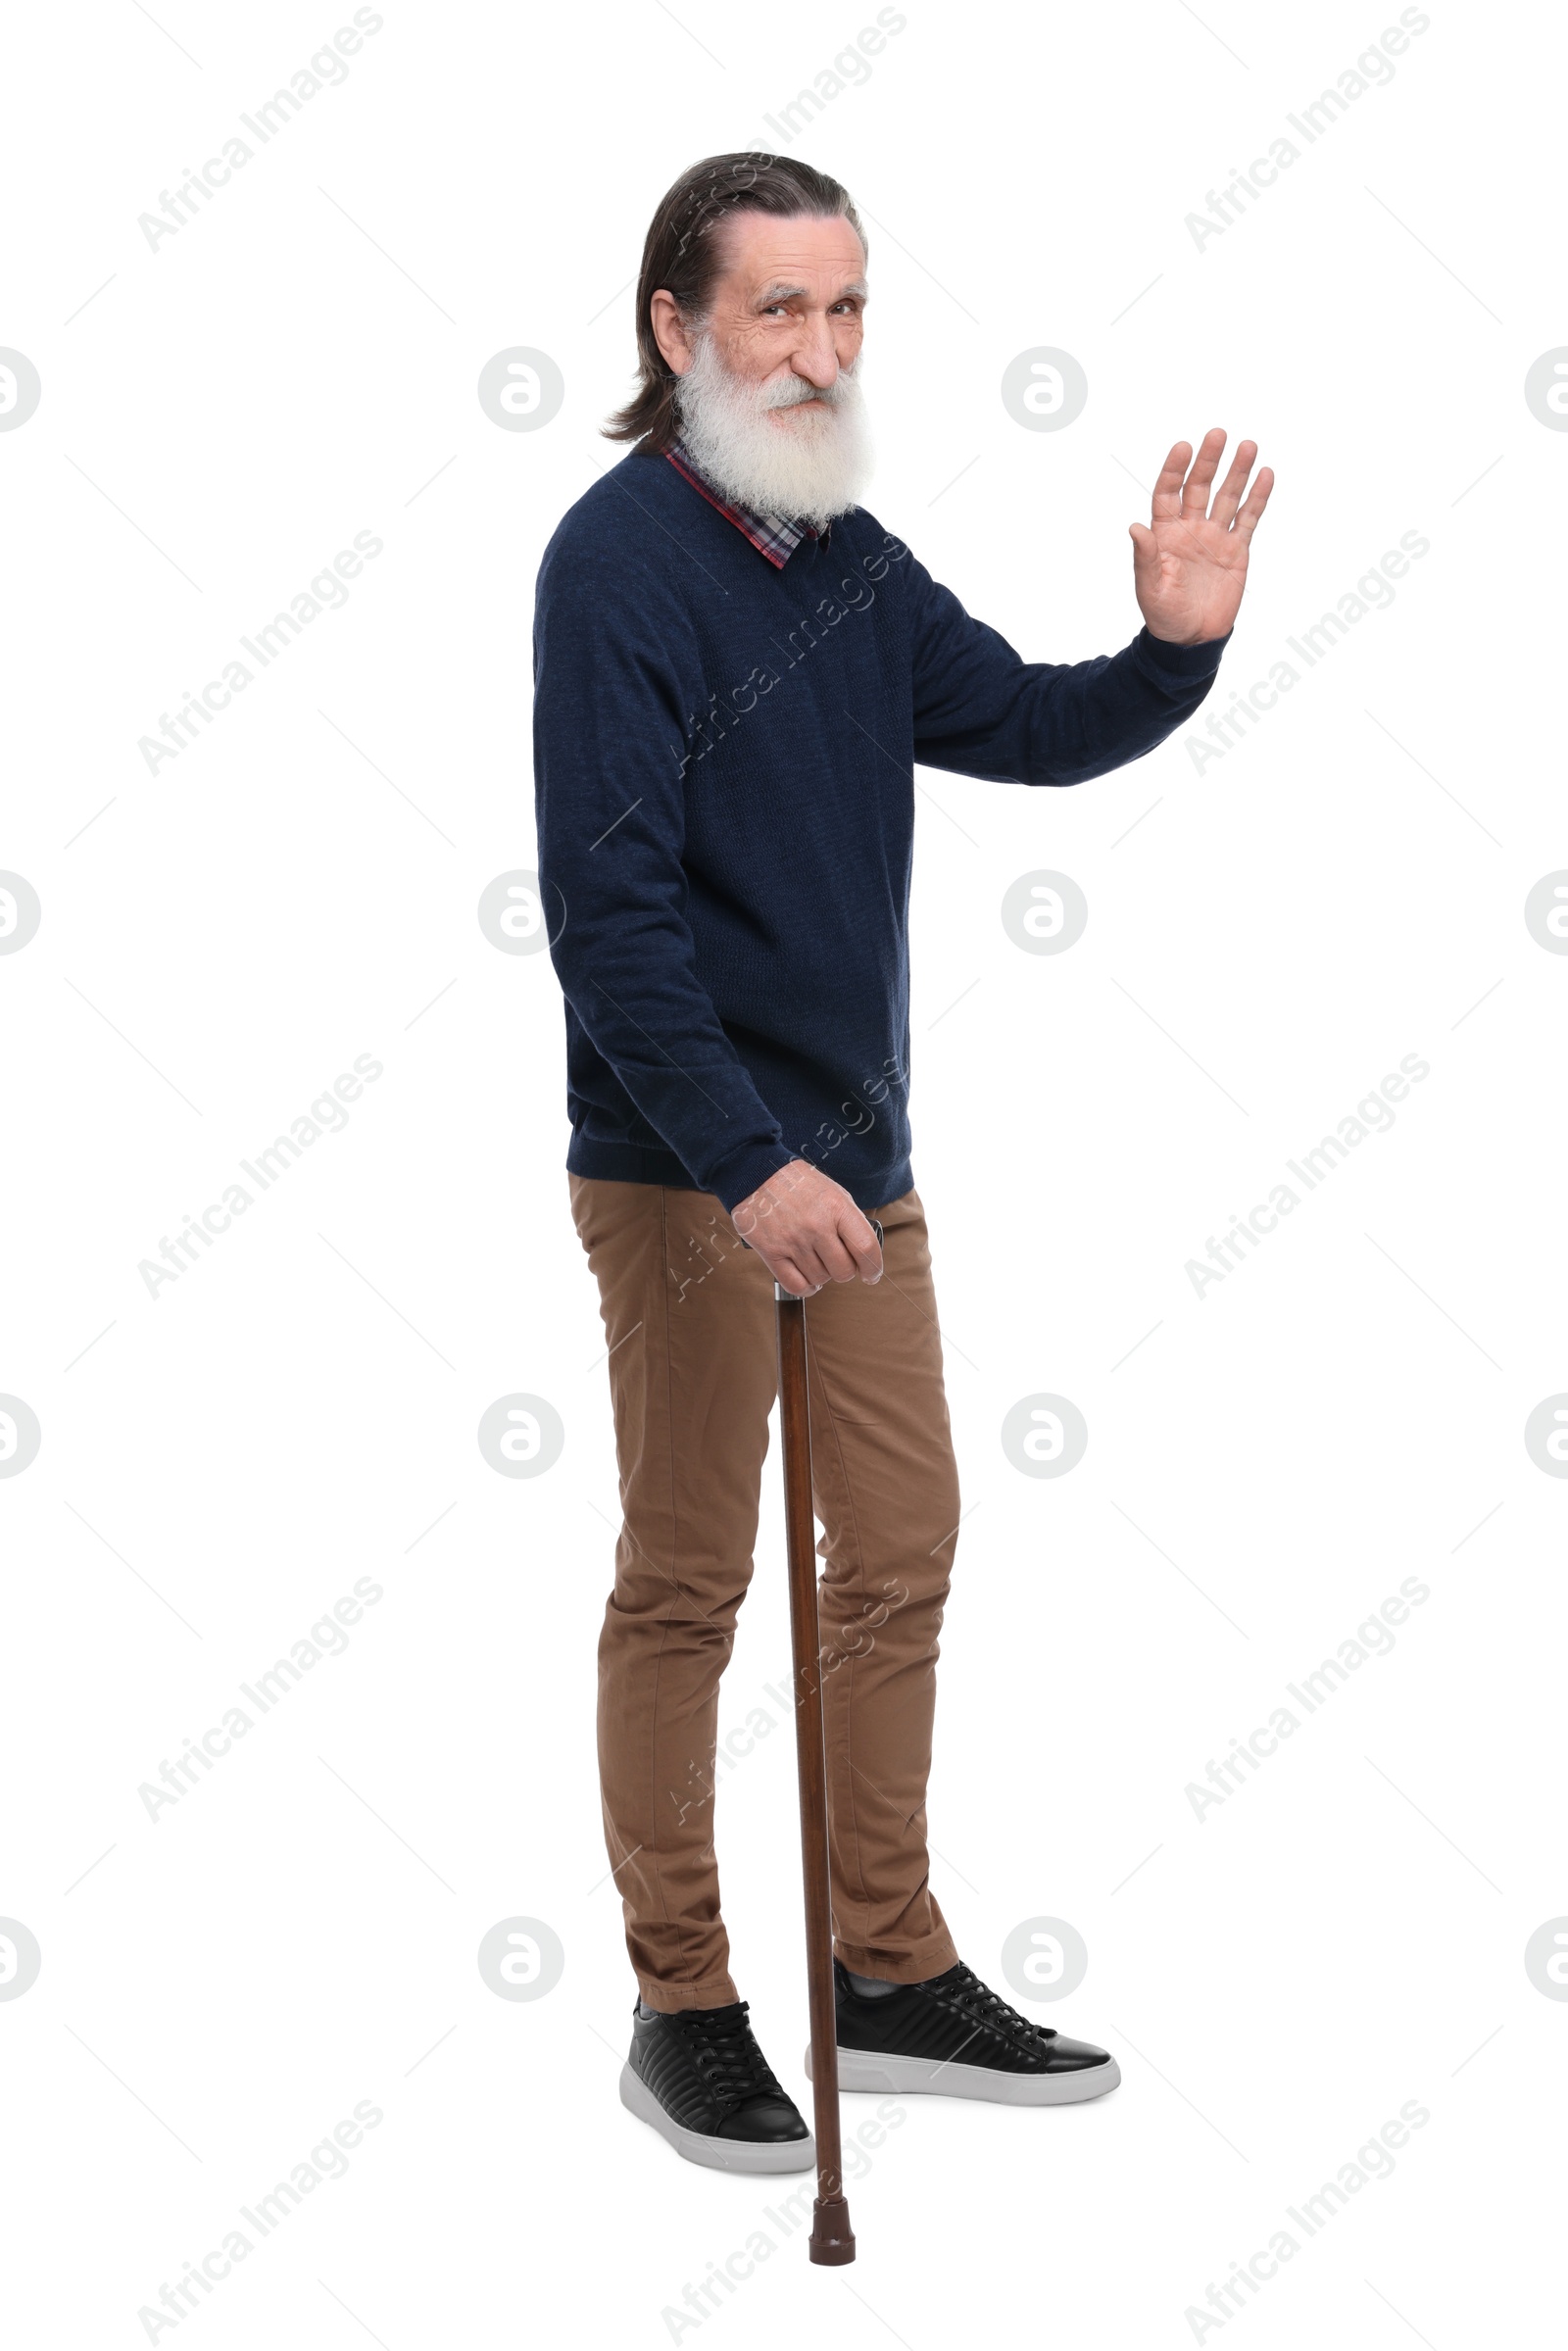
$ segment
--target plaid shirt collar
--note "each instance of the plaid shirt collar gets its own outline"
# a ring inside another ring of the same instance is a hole
[[[776,568],[782,568],[804,536],[827,539],[831,530],[831,521],[822,530],[776,515],[764,515],[728,500],[698,466],[679,438],[665,454],[670,464],[722,514],[735,525]]]

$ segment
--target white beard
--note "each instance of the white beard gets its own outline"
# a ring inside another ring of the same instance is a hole
[[[773,422],[771,413],[809,401],[814,388],[793,373],[757,386],[729,370],[709,328],[697,332],[691,367],[677,380],[676,399],[682,438],[694,461],[729,500],[764,515],[795,519],[822,527],[835,515],[853,511],[873,467],[867,416],[858,373],[842,367],[833,385],[787,422]]]

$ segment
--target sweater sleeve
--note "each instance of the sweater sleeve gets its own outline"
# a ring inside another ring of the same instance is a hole
[[[702,707],[701,670],[689,621],[670,600],[621,563],[558,542],[548,550],[539,574],[534,619],[534,749],[539,878],[554,965],[572,1010],[641,1114],[703,1188],[731,1209],[795,1155],[725,1031],[698,972],[682,861],[687,712]]]
[[[1121,652],[1069,663],[1026,662],[999,633],[976,618],[911,556],[907,557],[914,697],[914,757],[921,764],[987,779],[1030,785],[1070,784],[1096,777],[1151,752],[1199,708],[1213,681],[1227,637],[1186,647],[1152,637],[1145,627]]]

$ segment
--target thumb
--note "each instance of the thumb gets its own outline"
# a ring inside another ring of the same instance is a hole
[[[1129,534],[1133,540],[1135,553],[1135,563],[1146,564],[1157,556],[1157,543],[1152,530],[1146,525],[1136,522],[1129,525]]]

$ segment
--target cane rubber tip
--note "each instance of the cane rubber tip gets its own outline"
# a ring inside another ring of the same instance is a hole
[[[808,2243],[808,2256],[813,2264],[835,2266],[853,2263],[856,2257],[856,2241],[852,2229],[846,2200],[841,2197],[819,2198],[814,2203],[812,2228]]]

